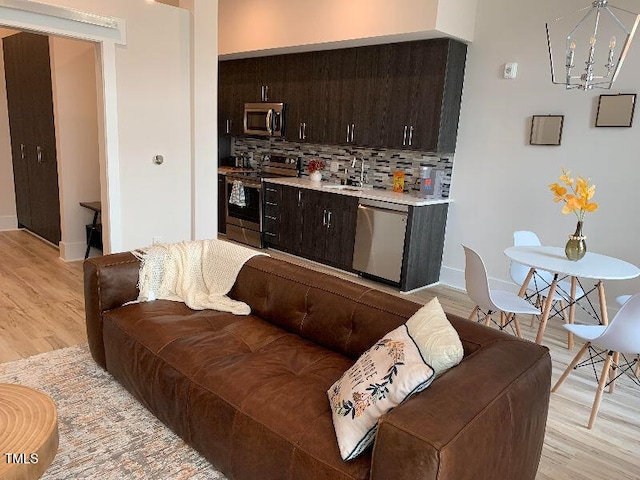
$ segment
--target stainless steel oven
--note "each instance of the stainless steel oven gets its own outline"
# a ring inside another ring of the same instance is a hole
[[[228,239],[260,248],[264,246],[262,235],[263,215],[262,178],[269,177],[295,177],[299,176],[301,161],[297,156],[287,156],[272,154],[263,155],[262,160],[259,164],[259,169],[246,172],[232,172],[227,174],[225,183],[226,189],[226,234]]]
[[[260,248],[262,244],[261,234],[262,230],[262,185],[260,177],[240,174],[227,175],[226,184],[226,234],[229,239]]]

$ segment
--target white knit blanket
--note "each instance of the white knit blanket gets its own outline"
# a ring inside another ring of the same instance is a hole
[[[235,283],[238,274],[245,262],[254,256],[265,254],[221,240],[205,240],[168,244],[155,244],[145,249],[138,255],[141,260],[139,276],[139,302],[161,299],[184,302],[190,308],[196,310],[211,309],[228,312],[238,315],[246,315],[250,313],[250,307],[245,303],[231,299],[227,295]]]

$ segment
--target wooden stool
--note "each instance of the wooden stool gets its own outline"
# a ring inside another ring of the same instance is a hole
[[[40,478],[51,463],[56,454],[58,447],[58,428],[56,406],[49,396],[27,387],[11,384],[0,384],[0,478],[4,480],[28,480]]]

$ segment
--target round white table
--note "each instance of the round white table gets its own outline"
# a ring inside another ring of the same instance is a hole
[[[596,288],[599,296],[600,312],[600,320],[602,324],[607,325],[608,319],[603,280],[620,280],[631,279],[640,276],[640,269],[631,263],[612,257],[600,254],[589,252],[579,261],[572,261],[566,258],[564,248],[548,246],[516,246],[507,248],[504,252],[507,257],[516,262],[531,268],[520,290],[520,296],[524,296],[527,286],[534,274],[536,269],[551,272],[554,276],[547,295],[547,299],[553,299],[560,275],[571,277],[571,285],[569,315],[569,322],[573,323],[574,319],[576,298],[575,297],[577,278],[593,279],[597,280]],[[541,343],[551,309],[552,301],[545,301],[539,328],[536,339],[536,343]],[[573,347],[571,336],[569,348]]]

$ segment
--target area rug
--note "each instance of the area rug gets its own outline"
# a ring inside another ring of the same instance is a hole
[[[224,476],[213,467],[200,455],[166,427],[141,405],[109,374],[96,365],[85,344],[34,356],[26,359],[0,364],[0,382],[20,384],[38,389],[50,395],[57,405],[60,440],[58,454],[42,478],[46,480],[91,479],[180,479],[225,480]]]

